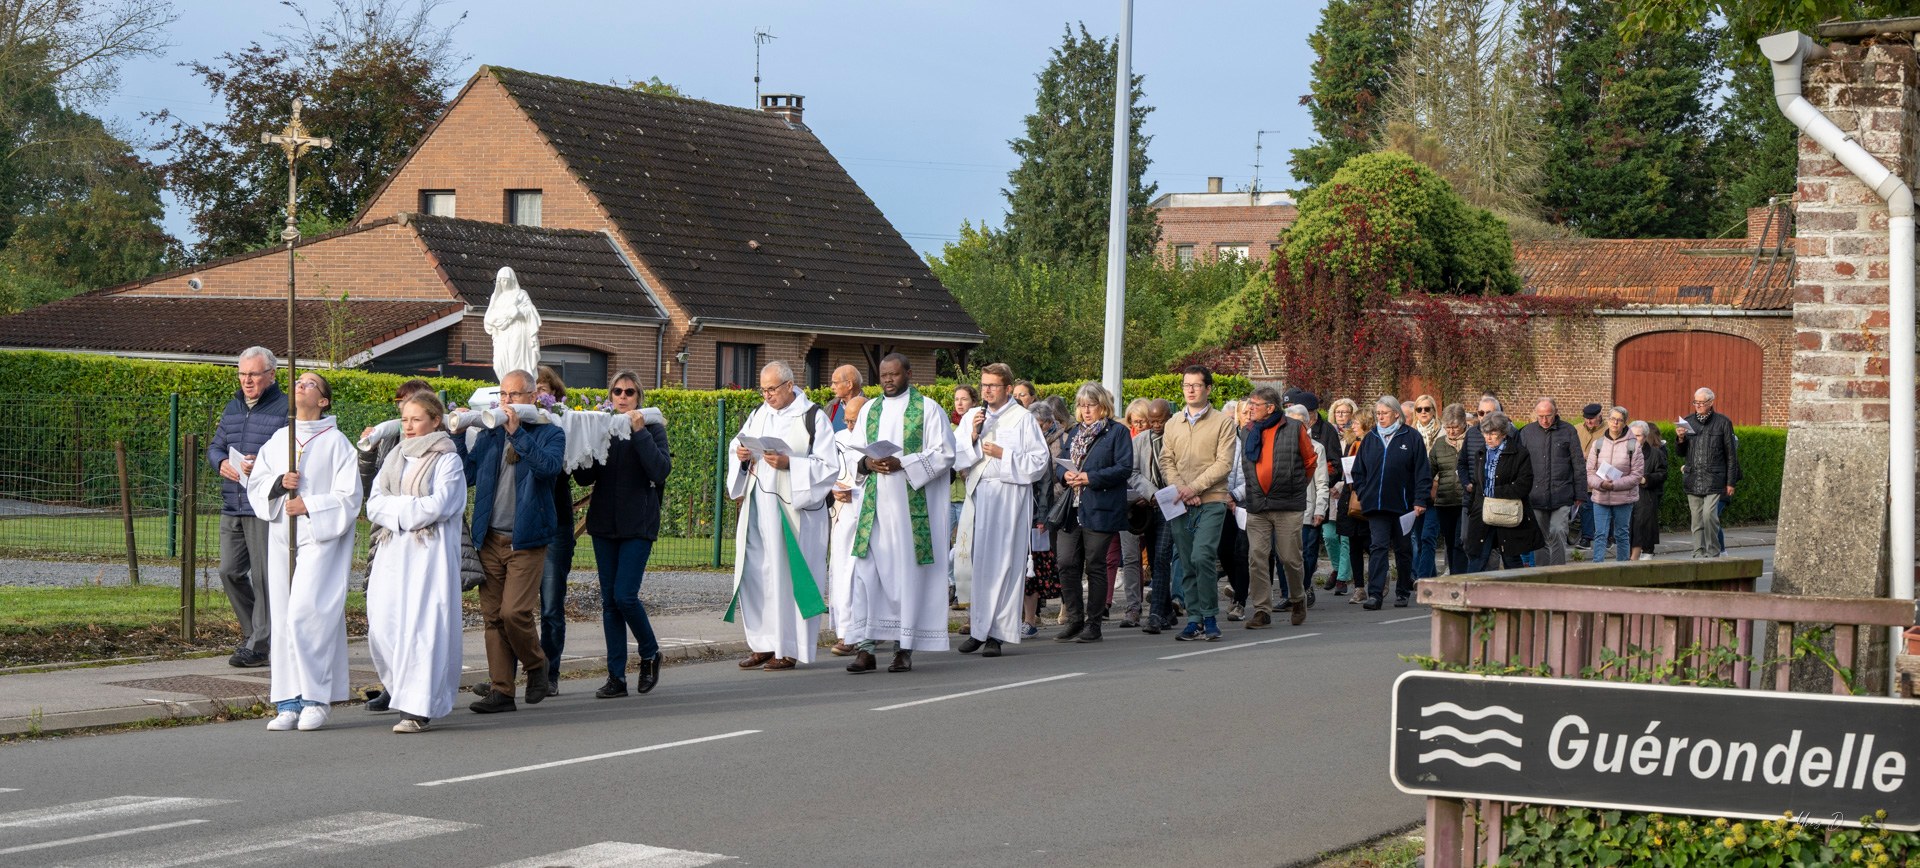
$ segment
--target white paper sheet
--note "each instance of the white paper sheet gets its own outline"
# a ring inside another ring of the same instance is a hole
[[[1411,512],[1402,515],[1399,519],[1401,533],[1404,535],[1411,533],[1419,513]]]
[[[1035,528],[1030,533],[1030,552],[1051,552],[1051,534],[1048,530]]]
[[[1246,509],[1239,507],[1234,507],[1234,518],[1239,529],[1243,531],[1246,529],[1248,520],[1248,513]]]
[[[1621,479],[1624,474],[1614,465],[1606,462],[1602,462],[1597,465],[1597,475],[1604,481],[1612,482]]]
[[[1177,486],[1168,486],[1155,492],[1155,498],[1163,514],[1163,518],[1170,520],[1185,514],[1187,508],[1180,496]]]
[[[1073,462],[1067,459],[1061,458],[1055,458],[1054,462],[1059,468],[1065,472],[1076,472],[1080,469],[1075,466]]]
[[[845,447],[866,457],[878,459],[901,454],[902,450],[900,446],[889,441],[881,440],[868,444],[846,443]]]
[[[1343,456],[1342,459],[1343,476],[1350,479],[1358,456]]]
[[[741,445],[748,449],[752,454],[754,459],[758,460],[768,453],[782,455],[788,455],[792,453],[792,449],[784,439],[775,437],[760,437],[743,435],[738,438]]]
[[[1687,433],[1691,434],[1696,432],[1696,430],[1691,422],[1685,416],[1681,416],[1676,421],[1676,428],[1683,430]]]

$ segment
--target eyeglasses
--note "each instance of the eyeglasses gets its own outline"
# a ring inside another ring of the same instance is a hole
[[[520,397],[528,397],[534,394],[532,391],[524,390],[513,391],[503,390],[499,393],[503,398]]]
[[[1713,402],[1710,400],[1694,400],[1690,403],[1694,406],[1702,406],[1709,405]]]
[[[624,388],[617,387],[608,389],[610,396],[617,397],[628,397],[637,396],[640,391],[636,388]]]
[[[295,390],[310,389],[316,389],[320,388],[318,384],[311,381],[303,380],[299,380],[294,384]]]
[[[787,380],[770,387],[761,387],[758,391],[764,395],[770,395],[778,393],[782,391],[787,387],[791,385],[791,381]]]

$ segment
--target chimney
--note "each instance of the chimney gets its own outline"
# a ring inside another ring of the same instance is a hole
[[[1217,176],[1210,176],[1207,180],[1207,193],[1221,193],[1223,190],[1223,177]]]
[[[1747,209],[1747,249],[1775,249],[1790,245],[1793,232],[1792,210],[1788,203],[1772,203]]]
[[[767,93],[760,96],[760,110],[780,117],[792,127],[806,129],[802,120],[804,96],[796,94],[783,94]]]

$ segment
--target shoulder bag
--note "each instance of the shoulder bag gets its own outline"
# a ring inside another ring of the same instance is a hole
[[[1519,499],[1487,497],[1483,501],[1483,511],[1482,520],[1485,525],[1503,528],[1511,528],[1519,526],[1522,522],[1526,507],[1525,502]]]

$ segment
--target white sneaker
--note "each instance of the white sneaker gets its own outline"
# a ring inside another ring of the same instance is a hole
[[[297,728],[301,731],[311,731],[320,729],[326,724],[330,716],[330,705],[306,705],[298,715],[298,721]]]
[[[429,723],[410,719],[403,719],[392,728],[393,733],[410,734],[426,732],[430,727]]]
[[[267,725],[268,731],[290,731],[295,729],[297,722],[300,718],[300,713],[291,711],[285,711],[277,714]]]
[[[1654,559],[1652,554],[1648,553],[1644,553],[1640,555],[1639,560],[1646,561],[1650,561]]]

